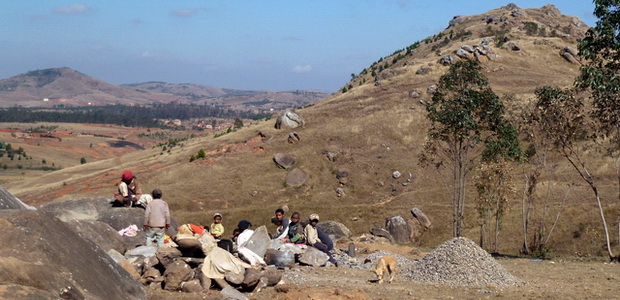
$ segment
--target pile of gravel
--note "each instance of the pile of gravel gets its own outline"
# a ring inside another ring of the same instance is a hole
[[[421,259],[413,264],[410,268],[401,269],[404,278],[422,283],[455,285],[464,286],[505,285],[519,285],[523,282],[511,274],[502,266],[488,253],[472,241],[466,238],[461,237],[449,240]]]

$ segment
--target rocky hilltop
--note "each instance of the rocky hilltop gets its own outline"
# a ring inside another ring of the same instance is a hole
[[[278,118],[280,129],[275,129],[276,118],[250,124],[235,132],[216,138],[211,137],[191,139],[163,156],[159,147],[137,152],[116,159],[86,164],[48,174],[36,180],[24,182],[8,188],[28,203],[60,201],[85,195],[111,195],[112,184],[123,170],[130,169],[139,176],[147,190],[157,187],[167,192],[171,209],[181,222],[207,223],[214,212],[223,212],[225,227],[232,228],[239,219],[248,219],[256,225],[268,224],[268,219],[275,209],[284,205],[305,215],[315,212],[328,219],[340,221],[356,233],[367,232],[375,224],[386,224],[387,217],[408,215],[412,207],[420,207],[434,224],[418,243],[427,246],[435,246],[451,237],[451,222],[452,214],[450,191],[444,187],[444,177],[433,170],[423,169],[418,163],[428,128],[425,105],[431,96],[438,78],[447,71],[450,64],[461,59],[478,59],[493,91],[503,99],[508,111],[514,111],[532,99],[535,88],[542,85],[570,86],[579,69],[580,59],[576,54],[577,43],[588,28],[579,18],[563,15],[552,4],[534,10],[509,5],[478,15],[456,17],[449,21],[445,30],[421,41],[417,41],[371,63],[333,96],[294,112],[304,121],[298,122],[285,113]],[[596,233],[598,219],[595,214],[579,213],[592,209],[582,198],[584,187],[576,186],[564,201],[562,184],[579,181],[559,159],[552,158],[559,178],[546,179],[551,206],[566,205],[566,210],[555,233],[554,248],[559,253],[601,253],[602,238]],[[499,252],[516,253],[520,247],[521,221],[520,191],[510,198],[499,242]],[[465,235],[477,241],[479,230],[473,199],[476,191],[468,192]],[[516,191],[523,188],[522,175],[515,170]],[[273,162],[284,155],[290,156],[285,167]],[[189,161],[200,149],[204,150],[204,158]],[[600,161],[599,170],[608,170],[608,161]],[[612,192],[606,185],[603,193]]]

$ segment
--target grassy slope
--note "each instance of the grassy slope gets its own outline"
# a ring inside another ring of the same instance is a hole
[[[161,187],[178,221],[211,224],[211,214],[217,211],[224,214],[224,223],[229,232],[240,218],[248,219],[257,225],[266,224],[275,209],[285,204],[304,215],[317,211],[325,221],[329,219],[340,221],[357,233],[366,232],[374,223],[383,224],[386,217],[399,214],[408,217],[410,208],[419,207],[433,220],[433,228],[423,236],[423,246],[436,246],[451,236],[451,197],[440,176],[432,170],[420,169],[417,156],[421,150],[427,128],[424,107],[407,94],[414,88],[422,93],[421,99],[429,99],[425,89],[449,68],[437,64],[439,56],[425,43],[419,49],[384,72],[381,87],[375,86],[369,74],[357,80],[367,79],[361,87],[357,81],[352,83],[354,88],[345,94],[339,93],[310,107],[298,111],[306,121],[306,127],[294,129],[301,137],[301,142],[292,145],[286,142],[290,130],[273,129],[274,120],[255,122],[236,132],[215,139],[211,137],[192,139],[169,154],[159,155],[160,149],[148,149],[113,159],[79,166],[50,174],[38,180],[23,183],[10,188],[24,200],[35,203],[91,195],[110,195],[114,190],[112,185],[123,169],[132,169],[143,180],[145,190]],[[550,18],[542,11],[527,10],[528,18],[511,20],[510,37],[526,50],[520,53],[493,47],[499,58],[484,64],[484,71],[498,95],[512,95],[515,103],[506,103],[509,107],[529,100],[536,86],[543,84],[567,86],[577,74],[578,66],[567,62],[557,54],[563,46],[577,47],[574,39],[529,37],[518,28],[526,21],[568,24],[572,18],[563,16]],[[599,222],[594,203],[588,190],[565,162],[556,157],[553,171],[538,190],[539,201],[548,200],[549,223],[560,206],[564,208],[558,226],[554,229],[552,245],[557,252],[564,254],[582,253],[599,254],[603,244]],[[523,184],[521,167],[515,167],[516,194],[512,196],[500,238],[500,252],[517,253],[521,242],[521,199]],[[288,153],[297,157],[297,165],[310,175],[309,182],[298,188],[286,187],[284,183],[285,170],[278,169],[271,159],[275,153]],[[481,15],[472,17],[455,27],[473,31],[473,36],[463,41],[454,41],[439,51],[443,54],[450,53],[463,44],[478,44],[487,26]],[[615,197],[613,173],[607,161],[593,161],[598,167],[597,173],[604,174],[603,197],[608,202]],[[469,192],[465,235],[477,241],[478,230],[473,203],[474,189]],[[344,198],[338,198],[334,190],[339,185],[335,175],[336,170],[347,170],[350,174]],[[190,163],[188,158],[200,149],[207,150],[207,158]],[[433,70],[424,76],[414,74],[422,66],[429,66]],[[323,154],[327,151],[338,153],[336,161],[331,163]],[[396,180],[390,177],[395,169],[406,175]],[[617,214],[617,207],[608,209],[612,220]],[[500,14],[508,12],[499,8],[486,14]],[[413,176],[411,184],[403,185],[410,172]],[[574,238],[574,231],[581,231],[581,237]],[[392,196],[392,185],[396,186],[397,194]],[[257,137],[260,133],[267,135],[262,141]],[[567,185],[577,183],[566,193]]]

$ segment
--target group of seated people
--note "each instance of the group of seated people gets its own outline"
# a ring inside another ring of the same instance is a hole
[[[331,263],[337,264],[330,251],[333,249],[333,243],[329,236],[316,227],[319,221],[319,214],[311,214],[307,221],[302,221],[300,213],[295,211],[292,215],[290,219],[284,216],[284,209],[277,209],[274,217],[270,220],[276,227],[276,231],[270,235],[273,240],[277,240],[283,243],[291,243],[301,247],[311,246],[327,254]],[[237,226],[233,231],[231,239],[223,239],[224,228],[222,224],[222,215],[217,212],[214,216],[214,221],[210,227],[191,224],[185,224],[179,227],[179,232],[188,233],[188,232],[197,236],[209,233],[215,240],[219,247],[226,250],[231,253],[237,253],[237,255],[251,265],[264,265],[266,264],[263,258],[245,246],[254,233],[251,222],[244,220],[239,221]]]

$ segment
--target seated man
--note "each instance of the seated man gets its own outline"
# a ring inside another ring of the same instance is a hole
[[[117,205],[121,206],[130,207],[136,204],[142,206],[143,208],[147,206],[149,202],[153,199],[151,195],[147,194],[143,195],[141,192],[141,188],[139,183],[137,179],[131,171],[124,171],[121,177],[121,180],[118,184],[118,190],[115,194],[115,201]]]
[[[273,235],[273,239],[276,240],[283,240],[288,237],[288,233],[290,222],[289,218],[284,217],[284,210],[280,208],[275,211],[275,217],[272,218],[272,223],[274,223],[277,227],[275,234]]]

